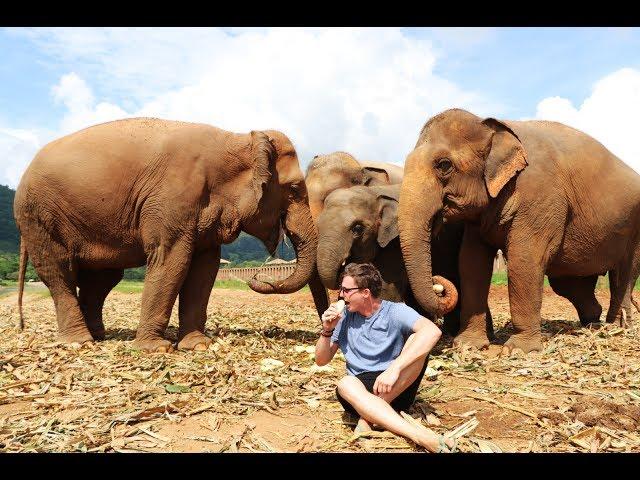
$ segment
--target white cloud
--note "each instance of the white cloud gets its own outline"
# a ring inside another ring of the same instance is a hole
[[[2,128],[0,128],[0,155],[2,159],[0,162],[0,184],[8,185],[16,189],[22,174],[41,145],[40,141],[36,134],[30,131]]]
[[[94,97],[92,92],[83,79],[73,72],[63,76],[58,84],[52,87],[52,91],[55,101],[64,103],[70,111],[77,111],[92,105],[94,101]]]
[[[92,91],[85,81],[73,72],[62,77],[59,83],[52,87],[52,94],[55,101],[63,103],[67,108],[67,112],[62,119],[60,123],[60,134],[68,134],[94,124],[100,123],[130,116],[126,111],[116,105],[103,102],[96,105],[94,95]]]
[[[358,157],[370,160],[402,162],[413,147],[423,123],[432,115],[447,108],[462,107],[480,114],[496,114],[495,109],[477,93],[465,91],[433,73],[436,60],[431,43],[404,34],[400,29],[349,28],[313,29],[282,28],[225,30],[219,29],[57,29],[13,30],[38,46],[53,60],[68,65],[68,71],[52,89],[52,99],[67,108],[59,126],[60,135],[115,118],[135,116],[150,116],[207,123],[232,131],[244,132],[254,129],[278,128],[293,140],[304,168],[314,155],[345,149]]]
[[[640,109],[640,71],[630,68],[623,68],[599,80],[595,85],[590,96],[577,108],[567,99],[559,97],[551,97],[543,100],[537,105],[536,118],[540,119],[553,120],[561,122],[588,133],[635,170],[640,173],[640,144],[637,140],[639,129],[637,120]]]

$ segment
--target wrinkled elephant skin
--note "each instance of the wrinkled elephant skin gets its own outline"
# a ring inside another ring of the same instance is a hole
[[[290,293],[303,287],[314,273],[317,244],[316,228],[311,219],[305,183],[292,142],[282,133],[270,131],[235,134],[208,125],[147,118],[135,118],[100,124],[53,141],[39,151],[24,174],[15,194],[14,213],[21,234],[20,307],[26,262],[28,256],[54,299],[60,338],[69,343],[103,338],[102,305],[108,293],[121,279],[125,268],[147,265],[136,345],[144,350],[166,352],[174,348],[164,335],[175,300],[179,296],[178,348],[205,349],[212,341],[204,334],[207,304],[219,266],[221,245],[232,242],[242,230],[260,239],[271,252],[275,249],[283,227],[293,243],[299,260],[291,276],[273,285],[254,284],[254,289],[266,293]]]
[[[601,308],[595,299],[593,289],[598,276],[610,272],[611,300],[606,320],[611,322],[623,314],[630,319],[630,292],[640,271],[640,176],[589,135],[559,123],[543,121],[502,121],[491,118],[483,119],[463,110],[453,109],[436,115],[424,125],[414,150],[407,157],[398,213],[401,247],[411,285],[419,303],[426,309],[434,308],[437,301],[431,289],[432,267],[431,231],[438,222],[462,221],[466,223],[459,257],[461,290],[461,329],[456,342],[487,345],[484,313],[496,250],[501,248],[507,261],[509,299],[514,333],[505,344],[505,350],[537,351],[542,348],[540,313],[544,275],[548,276],[553,290],[573,302],[583,323],[599,320]]]

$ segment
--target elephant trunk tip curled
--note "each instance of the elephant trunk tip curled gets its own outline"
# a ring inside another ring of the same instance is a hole
[[[452,282],[441,276],[435,275],[437,276],[433,276],[433,289],[436,293],[438,299],[437,314],[440,318],[455,308],[458,300],[458,291]]]
[[[268,294],[276,292],[277,286],[269,282],[258,280],[254,278],[248,281],[248,285],[251,289],[259,293]]]

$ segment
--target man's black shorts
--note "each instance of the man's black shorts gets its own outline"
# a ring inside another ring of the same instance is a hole
[[[428,363],[429,355],[427,355],[422,369],[415,381],[411,384],[397,397],[391,402],[391,406],[397,411],[406,411],[413,403]],[[373,387],[376,379],[384,371],[373,371],[371,372],[364,372],[356,376],[364,385],[369,392],[373,393]],[[355,409],[342,397],[341,397],[336,388],[336,395],[338,400],[346,411],[355,415],[359,415]]]

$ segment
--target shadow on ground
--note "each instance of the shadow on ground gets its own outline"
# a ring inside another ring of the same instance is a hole
[[[275,326],[264,327],[259,329],[242,328],[216,327],[205,330],[205,334],[214,339],[220,336],[232,335],[245,336],[262,335],[269,338],[294,340],[303,343],[313,343],[317,340],[318,334],[314,329],[314,331],[298,329],[290,330]],[[107,328],[105,332],[105,340],[115,340],[130,341],[135,339],[136,331],[131,329],[109,329]],[[168,340],[175,342],[177,339],[178,328],[170,325],[167,329],[164,337]]]

